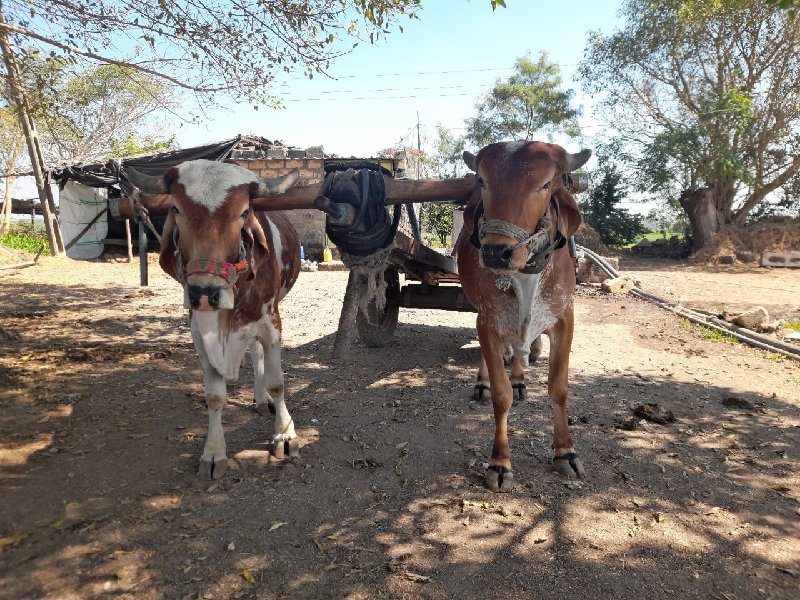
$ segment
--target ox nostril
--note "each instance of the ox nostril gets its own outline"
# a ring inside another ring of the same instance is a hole
[[[199,305],[202,292],[201,287],[193,285],[189,285],[187,289],[188,296],[190,304],[192,308],[197,308]]]
[[[221,289],[217,288],[210,292],[208,296],[208,300],[210,305],[215,308],[219,306],[220,298],[220,290]]]
[[[513,253],[513,247],[506,245],[492,245],[484,244],[482,247],[483,262],[486,267],[498,269],[506,269],[511,262]]]

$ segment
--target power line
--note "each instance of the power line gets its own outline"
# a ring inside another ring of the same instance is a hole
[[[476,69],[444,70],[440,71],[428,71],[383,73],[379,72],[371,73],[363,73],[334,76],[336,77],[323,74],[322,76],[334,80],[379,77],[416,76],[421,76],[451,74],[477,73],[488,72],[507,71],[514,70],[515,66],[511,66]],[[555,63],[559,68],[572,67],[577,66],[581,63],[574,63],[564,64]],[[295,76],[287,79],[294,80],[307,80],[308,76]]]
[[[374,89],[352,90],[339,90],[317,91],[318,94],[334,94],[365,93],[395,92],[427,90],[436,89],[453,89],[476,88],[486,88],[485,84],[474,84],[472,85],[436,86],[437,87],[425,86],[421,87],[399,88],[382,88]],[[290,96],[291,92],[285,93],[278,93],[277,96]]]
[[[330,101],[345,100],[349,101],[354,100],[384,100],[407,99],[429,98],[436,97],[454,97],[473,96],[473,94],[467,93],[456,93],[452,94],[438,94],[419,96],[421,95],[393,96],[365,97],[329,98],[284,98],[285,102],[325,101]]]
[[[335,80],[374,77],[386,77],[407,76],[411,75],[418,76],[471,73],[483,72],[502,71],[512,70],[515,67],[512,66],[508,67],[489,68],[479,69],[450,70],[438,71],[429,71],[407,72],[385,73],[378,72],[372,73],[366,73],[352,74],[336,76],[327,76],[331,79]],[[288,79],[299,80],[303,80],[308,78],[304,76],[296,76]]]

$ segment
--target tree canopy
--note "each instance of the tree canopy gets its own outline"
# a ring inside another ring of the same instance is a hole
[[[666,199],[702,188],[709,193],[719,223],[743,224],[751,211],[800,172],[800,57],[796,50],[800,41],[800,21],[766,0],[719,0],[711,3],[700,0],[624,0],[621,11],[624,27],[611,35],[591,34],[580,71],[586,91],[601,95],[603,113],[622,141],[641,187]]]
[[[628,191],[624,183],[622,172],[612,163],[606,160],[601,160],[599,171],[593,174],[594,182],[588,196],[580,200],[580,205],[584,221],[596,231],[605,245],[612,246],[618,246],[633,242],[640,236],[648,231],[639,215],[633,215],[626,209],[622,208],[618,205],[627,198]]]
[[[32,117],[36,120],[45,158],[49,164],[68,164],[97,161],[117,154],[124,149],[164,148],[169,145],[155,135],[157,122],[151,119],[155,113],[171,105],[168,87],[160,81],[135,70],[114,65],[101,65],[86,69],[78,69],[71,61],[47,56],[30,49],[20,55],[19,70],[28,95]],[[13,137],[23,141],[16,116],[0,121],[0,127]],[[8,113],[14,115],[16,108],[8,90],[4,89],[0,95],[0,101],[5,101]],[[13,165],[7,165],[7,171],[13,172]],[[143,142],[149,136],[150,142]]]
[[[467,137],[479,147],[493,142],[513,140],[531,140],[536,135],[546,135],[561,131],[571,136],[579,134],[577,119],[580,111],[570,106],[575,92],[564,89],[558,65],[550,61],[543,51],[535,61],[528,56],[517,58],[514,73],[505,81],[498,81],[490,92],[480,98],[476,106],[478,114],[473,118],[467,120]]]

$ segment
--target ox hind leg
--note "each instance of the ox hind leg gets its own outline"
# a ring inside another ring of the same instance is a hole
[[[293,420],[286,406],[284,378],[281,362],[281,331],[274,327],[270,327],[266,339],[262,340],[264,361],[263,362],[264,378],[267,394],[272,403],[270,410],[275,416],[275,428],[273,438],[272,452],[275,458],[282,459],[287,451],[290,457],[299,457],[299,441],[296,436]]]
[[[511,375],[510,379],[514,400],[522,400],[526,398],[526,386],[524,380],[524,370],[525,362],[521,357],[521,352],[515,350],[512,357],[511,366]]]
[[[510,380],[512,385],[514,400],[524,400],[527,396],[527,388],[525,382],[525,377],[524,368],[529,366],[537,361],[541,354],[542,348],[542,336],[538,335],[533,341],[529,349],[523,345],[522,350],[515,350],[512,357],[511,364],[512,367]]]
[[[472,398],[473,401],[488,401],[490,398],[490,385],[487,365],[484,356],[483,348],[481,346],[481,360],[477,375],[477,379]]]
[[[524,367],[523,363],[519,358],[519,353],[512,351],[509,361],[512,367],[510,380],[513,393],[513,400],[522,400],[526,398],[526,393],[527,389],[524,380]],[[491,389],[487,365],[482,351],[481,353],[481,362],[478,371],[476,384],[473,391],[472,401],[488,401],[491,397]],[[503,360],[505,365],[508,354],[504,349]]]
[[[478,324],[479,339],[492,391],[491,396],[495,421],[495,430],[491,458],[485,477],[487,486],[494,492],[509,492],[513,486],[513,475],[511,467],[511,453],[508,439],[507,420],[512,401],[512,388],[504,366],[503,357],[503,346],[494,330],[479,319]]]
[[[254,389],[255,411],[264,416],[270,414],[274,415],[276,411],[274,401],[267,390],[268,384],[265,369],[265,354],[263,346],[259,340],[254,340],[249,348],[250,356],[255,378],[254,385]]]
[[[548,386],[548,394],[553,405],[554,428],[553,446],[554,450],[553,467],[555,471],[569,478],[583,478],[585,473],[583,465],[574,448],[569,429],[567,411],[569,353],[570,353],[574,325],[572,312],[570,311],[554,325],[550,333],[550,352]]]

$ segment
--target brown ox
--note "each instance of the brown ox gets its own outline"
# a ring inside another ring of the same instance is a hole
[[[554,409],[554,469],[567,476],[584,476],[584,469],[571,440],[566,413],[568,362],[573,332],[573,298],[576,274],[565,240],[578,229],[582,217],[562,178],[584,164],[592,153],[588,149],[572,156],[559,146],[540,142],[508,142],[488,145],[475,156],[465,151],[464,162],[478,174],[479,186],[465,210],[466,234],[458,242],[458,265],[463,291],[478,312],[477,327],[482,355],[475,395],[490,387],[495,420],[495,431],[491,459],[486,475],[487,486],[493,491],[508,492],[513,484],[510,448],[507,433],[507,418],[514,392],[524,397],[524,370],[533,345],[535,355],[540,335],[546,333],[550,340],[548,391]],[[506,373],[502,355],[508,346],[512,349],[511,380]]]
[[[285,405],[283,372],[281,366],[281,323],[278,304],[295,282],[299,271],[299,244],[296,232],[282,213],[253,212],[251,198],[284,192],[298,180],[298,169],[281,178],[264,180],[238,165],[204,160],[184,162],[164,174],[163,178],[143,182],[146,176],[131,177],[133,183],[150,192],[171,194],[173,201],[164,227],[159,261],[162,268],[184,286],[184,307],[189,309],[192,337],[203,368],[205,393],[209,414],[208,433],[200,461],[199,474],[205,478],[220,478],[228,467],[221,413],[227,399],[226,381],[236,381],[244,353],[249,347],[255,375],[255,410],[264,415],[268,410],[276,415],[273,453],[281,458],[287,448],[290,455],[296,455],[299,448],[292,419]]]

